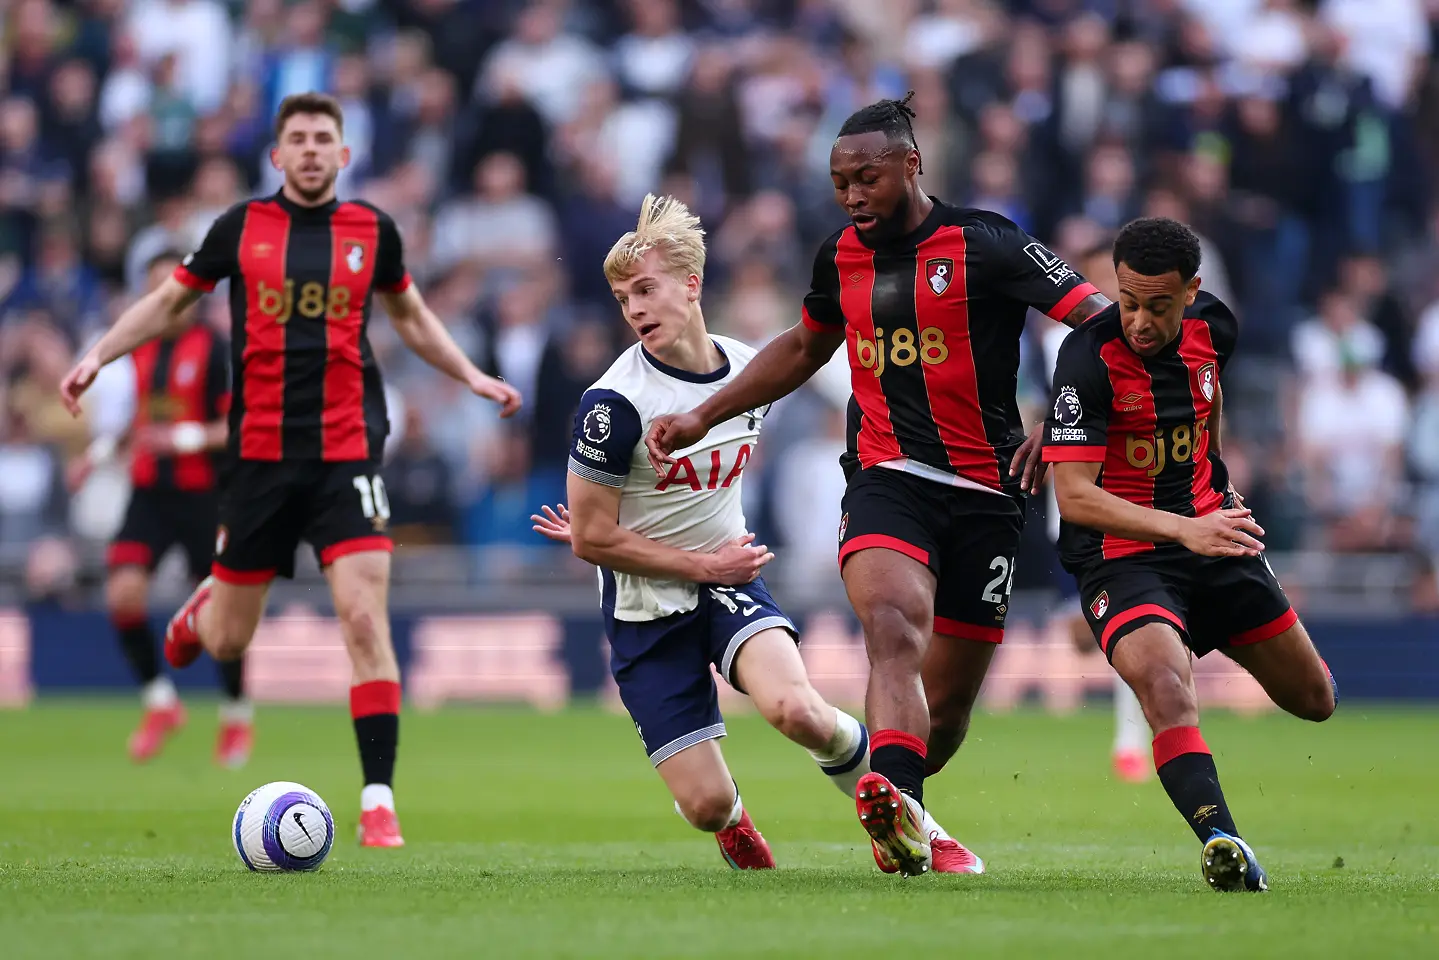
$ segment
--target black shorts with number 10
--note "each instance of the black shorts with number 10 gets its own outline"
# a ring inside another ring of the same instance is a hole
[[[263,584],[277,577],[293,577],[295,553],[301,541],[311,544],[321,568],[346,555],[369,551],[392,551],[392,542],[386,532],[390,511],[378,464],[372,461],[328,462],[316,459],[273,462],[238,460],[231,463],[221,478],[218,534],[212,573],[218,580],[239,584]]]
[[[871,547],[893,550],[926,565],[935,576],[934,633],[982,642],[1002,643],[1014,563],[1025,521],[1024,504],[1008,495],[950,486],[879,465],[852,473],[842,503],[843,515],[839,532],[839,561],[842,568],[851,555]]]

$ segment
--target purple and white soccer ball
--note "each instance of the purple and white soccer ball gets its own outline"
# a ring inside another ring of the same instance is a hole
[[[236,850],[247,869],[259,872],[313,871],[321,866],[330,853],[334,837],[333,818],[325,802],[312,790],[296,782],[276,781],[265,785],[251,792],[240,805],[234,817],[232,835]]]

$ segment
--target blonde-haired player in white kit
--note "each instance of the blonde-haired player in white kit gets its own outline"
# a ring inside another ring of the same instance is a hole
[[[868,770],[868,735],[861,722],[828,704],[810,684],[797,649],[796,629],[769,594],[759,572],[774,556],[747,532],[740,497],[741,476],[752,455],[767,408],[749,411],[711,430],[698,446],[676,452],[673,466],[664,477],[650,469],[642,439],[654,418],[695,406],[732,379],[755,354],[741,342],[708,334],[700,306],[706,248],[698,219],[679,200],[646,196],[636,230],[622,236],[605,259],[604,271],[627,322],[639,338],[583,396],[576,415],[567,491],[570,504],[534,517],[537,532],[571,544],[574,554],[598,567],[614,678],[651,761],[675,798],[677,811],[695,828],[714,833],[727,862],[737,870],[774,867],[772,852],[746,812],[716,740],[726,735],[711,667],[751,699],[770,724],[807,751],[835,785],[851,799],[859,777]]]

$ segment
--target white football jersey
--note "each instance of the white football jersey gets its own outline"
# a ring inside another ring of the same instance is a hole
[[[584,395],[577,410],[568,469],[583,479],[622,489],[619,520],[620,526],[671,547],[709,553],[747,532],[741,500],[741,476],[754,451],[767,407],[747,412],[715,427],[697,445],[673,452],[674,464],[663,479],[650,466],[643,440],[655,418],[695,408],[738,375],[757,352],[732,338],[711,336],[727,361],[710,374],[695,374],[663,364],[638,344],[625,351]],[[622,621],[648,621],[696,608],[699,585],[685,581],[653,579],[600,570],[602,601],[607,613]]]

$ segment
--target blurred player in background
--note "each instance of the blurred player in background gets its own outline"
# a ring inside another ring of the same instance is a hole
[[[135,350],[128,370],[116,364],[105,371],[115,378],[114,392],[103,394],[99,402],[124,405],[134,416],[123,436],[98,434],[88,451],[72,468],[70,484],[77,488],[91,471],[119,455],[128,455],[132,493],[121,528],[107,550],[106,604],[126,659],[142,686],[143,719],[129,741],[130,757],[140,763],[158,755],[168,737],[183,725],[187,716],[172,681],[161,672],[158,641],[148,622],[148,597],[151,579],[163,556],[175,545],[183,549],[192,581],[197,582],[209,575],[216,532],[218,453],[226,445],[230,384],[227,341],[188,308],[177,319],[178,326]],[[248,760],[253,740],[253,709],[243,692],[243,660],[218,663],[224,693],[215,758],[223,766],[240,767]],[[181,254],[164,250],[147,264],[147,291],[157,290],[181,262]],[[113,420],[113,410],[100,420]]]
[[[1062,518],[1061,555],[1066,568],[1077,576],[1084,613],[1101,650],[1138,696],[1153,733],[1155,770],[1172,801],[1203,845],[1202,869],[1209,886],[1218,891],[1267,890],[1266,874],[1236,827],[1220,786],[1214,760],[1198,728],[1198,704],[1190,660],[1220,649],[1254,676],[1277,705],[1296,716],[1320,722],[1333,714],[1337,687],[1262,554],[1261,529],[1232,489],[1221,454],[1222,373],[1235,348],[1239,326],[1226,305],[1200,289],[1200,246],[1193,232],[1175,220],[1137,220],[1121,230],[1113,249],[1121,299],[1064,341],[1056,364],[1054,402],[1045,430],[1044,458],[1055,465],[1054,485]]]
[[[583,396],[576,415],[569,466],[569,506],[534,517],[537,530],[553,539],[570,542],[575,555],[597,566],[611,652],[611,666],[620,694],[655,768],[675,798],[677,811],[695,828],[715,833],[726,862],[738,869],[773,868],[773,855],[746,810],[716,740],[726,735],[712,668],[751,699],[771,725],[807,750],[833,784],[852,800],[859,777],[868,772],[868,735],[860,721],[828,704],[810,684],[798,650],[796,628],[771,597],[759,572],[774,557],[747,532],[741,499],[742,474],[756,447],[768,404],[741,411],[709,432],[706,443],[677,452],[671,469],[659,479],[648,468],[644,433],[658,415],[696,405],[739,375],[755,352],[737,340],[709,335],[700,306],[706,250],[698,219],[678,200],[646,196],[637,228],[619,239],[605,260],[604,271],[629,325],[639,338]]]
[[[311,93],[288,96],[278,110],[271,161],[284,175],[284,187],[273,196],[240,202],[216,220],[199,248],[158,288],[126,311],[62,382],[62,397],[73,412],[100,368],[181,324],[186,309],[223,279],[230,279],[234,392],[229,415],[229,462],[220,482],[219,524],[212,572],[170,622],[164,650],[170,664],[183,668],[206,649],[220,661],[240,659],[258,627],[272,579],[291,575],[300,541],[309,542],[328,580],[353,669],[350,704],[364,778],[358,834],[364,847],[402,846],[392,787],[402,695],[387,610],[392,543],[386,532],[390,508],[378,470],[388,425],[383,383],[366,335],[373,299],[378,296],[402,341],[427,363],[513,414],[521,402],[516,390],[478,371],[425,303],[405,270],[401,238],[393,219],[368,203],[336,199],[335,177],[349,161],[340,106],[331,96]]]
[[[1115,729],[1112,751],[1112,766],[1116,776],[1127,782],[1138,783],[1148,780],[1152,770],[1147,748],[1148,730],[1138,699],[1122,677],[1113,673],[1113,698]],[[1117,302],[1120,296],[1115,268],[1112,259],[1112,241],[1107,241],[1076,258],[1079,269],[1109,300]],[[1061,606],[1071,612],[1071,636],[1081,653],[1089,653],[1094,649],[1087,623],[1080,608],[1076,581],[1068,571],[1060,570],[1057,575],[1061,588]],[[1067,327],[1051,326],[1045,329],[1042,344],[1051,391],[1054,387],[1053,374],[1061,345],[1071,332]],[[1047,508],[1045,512],[1050,540],[1057,544],[1060,530],[1060,515],[1052,483],[1046,487]]]
[[[774,339],[732,383],[688,413],[659,419],[648,440],[656,470],[673,469],[672,451],[699,442],[713,426],[786,396],[811,378],[847,342],[854,398],[838,554],[847,594],[864,628],[871,669],[866,700],[874,772],[859,784],[856,809],[883,871],[981,873],[981,860],[954,840],[924,828],[923,780],[943,767],[963,741],[978,692],[1004,630],[1013,565],[1024,522],[1024,493],[1037,486],[1038,434],[1025,442],[1016,395],[1020,340],[1029,306],[1073,326],[1109,304],[1090,283],[1008,219],[995,213],[952,206],[927,196],[916,181],[922,166],[906,101],[880,101],[856,112],[841,126],[830,160],[835,197],[852,222],[821,245],[800,323]]]

